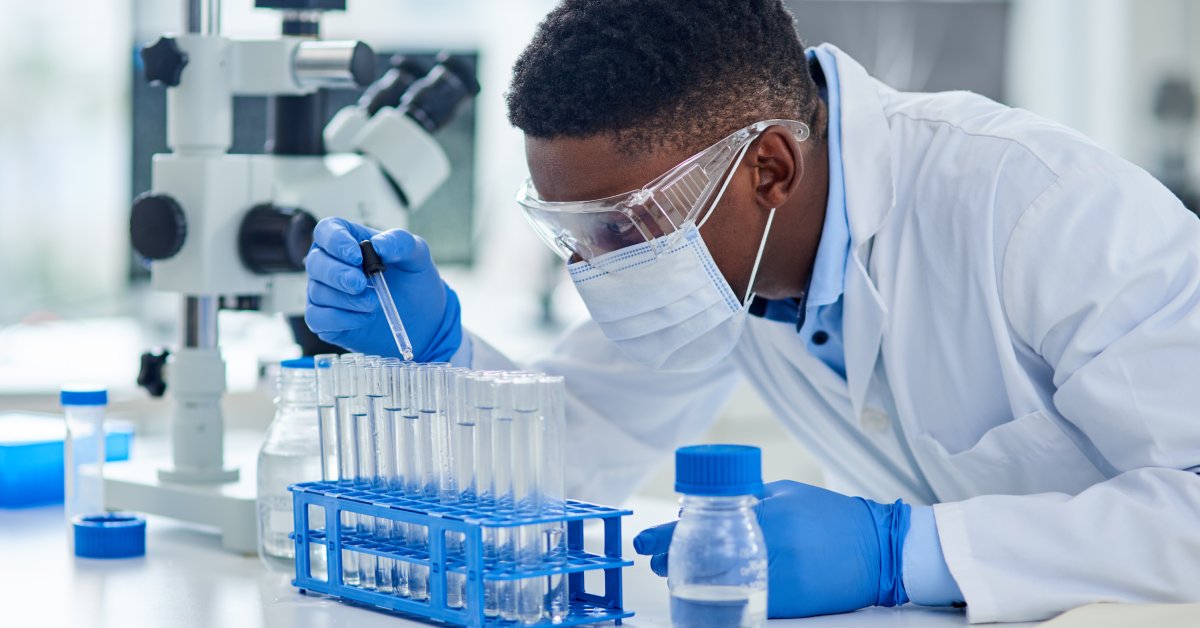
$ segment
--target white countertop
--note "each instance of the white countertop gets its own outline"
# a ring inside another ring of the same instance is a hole
[[[349,606],[320,596],[299,594],[290,584],[291,574],[269,572],[257,557],[238,556],[222,550],[216,537],[199,529],[158,517],[149,517],[145,558],[108,561],[76,559],[67,554],[65,524],[60,506],[22,510],[0,510],[0,598],[6,625],[51,628],[62,626],[132,628],[146,627],[197,628],[312,627],[354,626],[358,628],[391,627],[423,624],[380,612]],[[643,527],[671,518],[678,506],[665,500],[641,499],[630,504],[636,514],[626,518],[622,527],[625,554],[634,558],[635,565],[624,570],[625,605],[637,614],[623,624],[636,628],[669,626],[666,580],[651,574],[647,559],[633,554],[630,539]],[[964,612],[950,609],[928,609],[909,606],[898,609],[875,608],[842,615],[796,620],[772,620],[770,626],[841,627],[946,627],[967,625]]]

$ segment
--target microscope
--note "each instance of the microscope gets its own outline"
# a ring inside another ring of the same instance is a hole
[[[133,248],[149,262],[152,288],[181,295],[179,342],[172,351],[144,354],[138,382],[153,395],[170,397],[170,460],[117,463],[106,469],[106,508],[156,514],[217,528],[227,549],[248,553],[256,550],[254,468],[239,469],[227,463],[221,402],[227,377],[218,341],[218,313],[222,308],[284,313],[305,355],[338,349],[318,340],[302,321],[307,292],[304,263],[316,222],[332,215],[375,226],[405,226],[407,212],[420,205],[449,177],[449,160],[432,134],[452,119],[459,105],[480,91],[470,66],[444,53],[433,64],[400,58],[376,81],[376,54],[363,42],[321,40],[318,33],[322,12],[345,9],[345,0],[255,0],[255,7],[282,11],[282,36],[263,40],[233,39],[220,35],[220,0],[184,0],[184,33],[165,35],[141,51],[146,79],[167,89],[167,142],[172,152],[153,156],[152,189],[134,200],[129,224]],[[231,154],[234,96],[270,96],[266,155]],[[367,88],[359,102],[338,111],[327,125],[322,107],[323,90]]]

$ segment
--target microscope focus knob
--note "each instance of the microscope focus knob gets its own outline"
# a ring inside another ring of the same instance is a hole
[[[166,390],[167,386],[164,376],[164,368],[171,353],[165,349],[156,352],[152,351],[143,353],[140,360],[140,368],[137,380],[137,384],[147,390],[153,397],[162,397]]]
[[[172,87],[179,85],[182,72],[188,61],[188,56],[178,46],[174,38],[164,37],[159,38],[154,44],[142,48],[140,55],[143,62],[145,77],[146,81],[153,85],[162,85]]]
[[[170,196],[147,192],[137,197],[133,204],[130,222],[131,244],[140,254],[151,260],[167,259],[175,255],[183,247],[187,233],[186,218],[179,204]]]
[[[242,221],[239,232],[238,245],[239,254],[244,265],[254,273],[262,274],[280,272],[304,271],[304,260],[313,241],[313,234],[317,221],[310,213],[299,208],[281,207],[267,202],[251,208]]]

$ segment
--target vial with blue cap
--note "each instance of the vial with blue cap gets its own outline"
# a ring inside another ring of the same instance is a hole
[[[676,452],[676,491],[682,494],[680,518],[673,534],[668,553],[668,582],[671,598],[670,612],[672,625],[678,628],[723,627],[751,628],[765,626],[767,605],[768,561],[765,541],[754,510],[763,488],[761,476],[761,451],[756,447],[736,445],[701,445],[679,448]]]
[[[282,361],[280,365],[277,390],[275,417],[268,429],[257,459],[257,525],[259,553],[264,563],[273,570],[290,571],[294,568],[295,545],[290,535],[293,531],[292,496],[286,487],[295,483],[320,480],[322,476],[320,431],[317,411],[318,395],[313,357]],[[324,571],[325,554],[314,547],[311,554],[314,572]]]
[[[86,558],[129,558],[143,555],[145,550],[145,520],[131,514],[105,512],[103,465],[106,458],[104,420],[108,397],[106,387],[98,384],[69,384],[62,387],[60,397],[66,424],[64,443],[64,510],[67,518],[69,547],[76,556]]]

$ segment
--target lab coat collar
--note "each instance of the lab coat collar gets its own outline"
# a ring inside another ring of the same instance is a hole
[[[878,356],[887,309],[868,271],[872,241],[894,204],[894,194],[890,131],[880,96],[880,89],[887,89],[871,77],[860,64],[832,44],[821,44],[821,48],[832,52],[836,61],[840,87],[842,154],[847,213],[851,237],[851,255],[847,266],[844,315],[844,341],[847,381],[854,417],[861,415]]]

